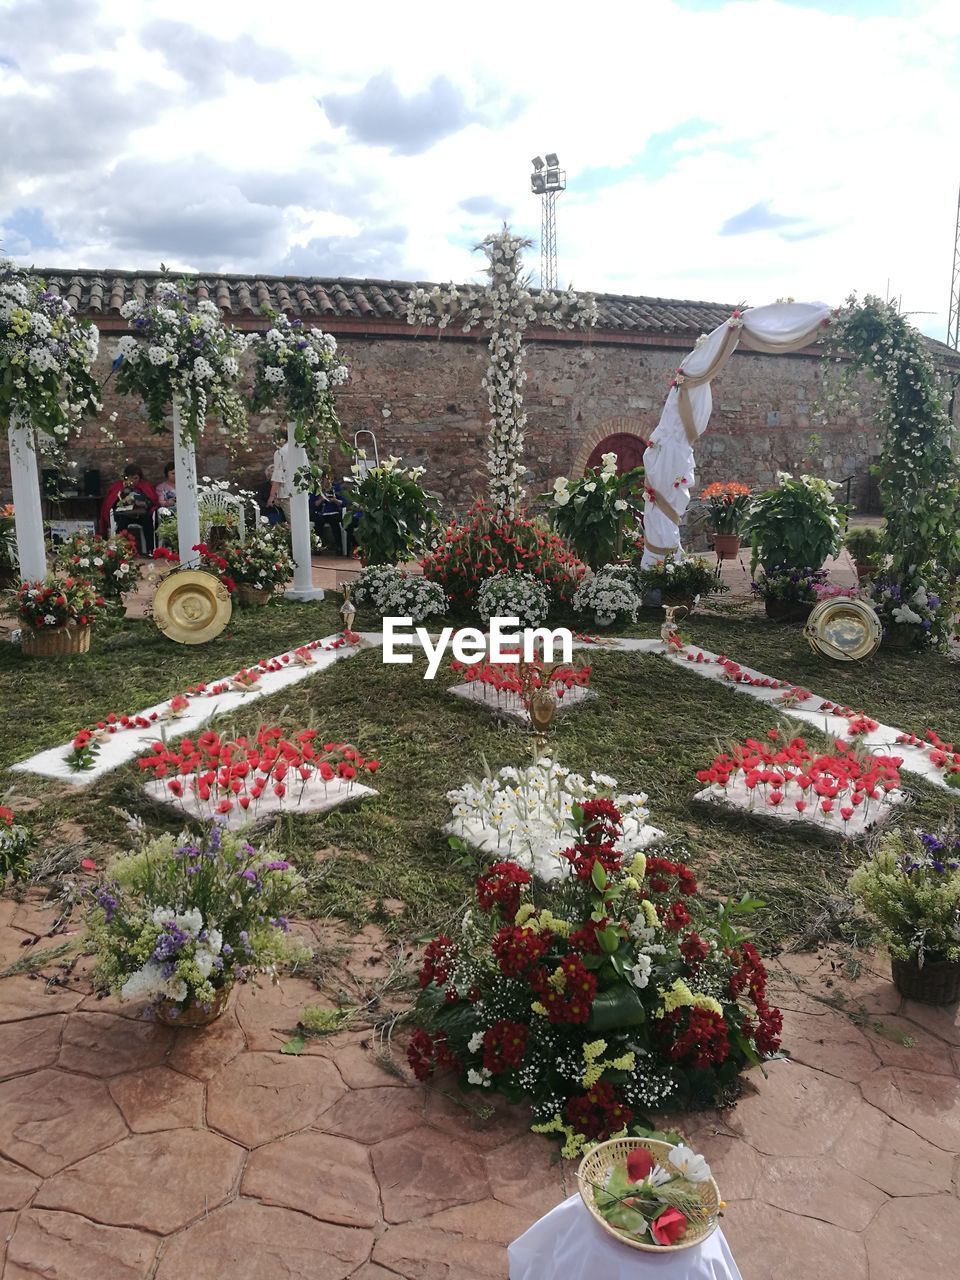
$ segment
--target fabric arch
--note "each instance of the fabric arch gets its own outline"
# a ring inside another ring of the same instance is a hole
[[[800,350],[815,341],[821,329],[829,323],[831,309],[826,303],[778,303],[733,312],[729,319],[699,341],[679,367],[644,458],[646,493],[644,521],[645,548],[641,566],[648,567],[663,560],[666,555],[682,555],[679,527],[689,504],[695,477],[694,447],[708,425],[712,409],[711,380],[721,372],[738,347],[768,354],[782,354]]]

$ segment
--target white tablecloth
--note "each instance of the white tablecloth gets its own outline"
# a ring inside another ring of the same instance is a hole
[[[675,1253],[656,1254],[619,1244],[595,1223],[579,1195],[575,1194],[552,1210],[509,1246],[509,1280],[640,1280],[643,1276],[656,1280],[743,1280],[721,1231],[717,1230],[701,1245]]]

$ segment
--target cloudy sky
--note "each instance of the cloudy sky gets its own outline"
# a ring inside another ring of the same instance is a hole
[[[477,276],[476,242],[503,221],[539,240],[539,205],[529,190],[530,157],[555,149],[567,170],[569,188],[558,204],[560,281],[585,289],[758,304],[782,296],[838,302],[853,289],[897,296],[922,330],[945,334],[960,170],[960,4],[955,0],[614,0],[453,4],[428,0],[334,6],[310,0],[0,0],[0,248],[24,263],[53,266],[181,269],[463,281]]]

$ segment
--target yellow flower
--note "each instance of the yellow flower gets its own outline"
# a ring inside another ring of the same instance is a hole
[[[693,994],[685,982],[677,978],[670,989],[659,988],[659,994],[663,1002],[662,1006],[657,1012],[657,1017],[662,1017],[664,1013],[671,1012],[680,1007],[693,1005]]]
[[[643,912],[647,927],[652,928],[659,927],[660,921],[654,906],[649,900],[645,899],[641,903],[641,908]]]
[[[632,1072],[635,1067],[635,1055],[633,1051],[629,1051],[619,1057],[610,1061],[608,1065],[613,1069],[623,1071]]]
[[[723,1010],[722,1006],[716,999],[701,993],[695,993],[693,997],[692,1003],[694,1007],[710,1011],[720,1016],[723,1016]]]
[[[646,869],[646,857],[642,852],[638,852],[634,857],[629,868],[629,873],[639,881],[643,880]]]
[[[595,1059],[600,1057],[607,1047],[607,1042],[602,1039],[584,1045],[582,1050],[584,1059],[589,1063]]]
[[[530,918],[536,914],[536,909],[532,903],[526,903],[521,905],[515,916],[515,925],[519,927],[524,925]]]
[[[635,891],[640,891],[640,882],[631,875],[626,875],[623,880],[622,883],[625,888]]]
[[[530,1005],[532,1013],[542,1016],[547,1016],[547,1010],[541,1002],[535,1001]]]
[[[562,968],[558,966],[548,978],[548,984],[555,990],[559,992],[564,991],[566,980],[566,976]]]

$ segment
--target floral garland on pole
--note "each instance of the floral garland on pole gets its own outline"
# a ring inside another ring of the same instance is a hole
[[[0,258],[0,427],[5,428],[9,438],[18,562],[22,577],[41,580],[47,574],[36,450],[55,454],[72,432],[78,435],[83,418],[101,411],[99,389],[91,371],[100,347],[97,327],[77,319],[66,299],[46,289],[44,281],[23,271],[9,258]]]
[[[890,303],[870,294],[860,301],[852,294],[835,316],[828,331],[828,354],[836,366],[842,360],[847,367],[830,393],[832,403],[844,405],[851,400],[850,374],[861,370],[877,382],[881,393],[879,421],[886,428],[880,465],[880,488],[885,517],[884,551],[892,560],[884,588],[899,605],[889,621],[914,624],[924,629],[919,643],[946,642],[957,593],[957,578],[960,571],[960,526],[956,523],[960,501],[960,477],[956,457],[956,429],[944,405],[944,388],[923,335]]]
[[[265,309],[263,313],[272,324],[265,334],[256,336],[255,351],[257,361],[251,407],[255,412],[279,411],[295,424],[295,440],[306,452],[307,464],[296,472],[295,481],[300,488],[306,489],[321,479],[331,445],[344,442],[336,409],[335,390],[349,379],[349,370],[342,356],[338,354],[336,337],[317,328],[305,326],[302,320]]]
[[[490,474],[490,498],[496,512],[512,517],[524,497],[523,478],[527,471],[522,462],[527,415],[524,409],[522,388],[527,376],[523,368],[523,334],[533,321],[559,330],[596,324],[597,310],[593,296],[579,296],[571,290],[560,293],[542,290],[535,296],[529,288],[528,278],[522,275],[522,250],[531,247],[531,242],[510,232],[506,225],[500,233],[489,236],[478,246],[488,257],[489,284],[484,288],[458,289],[452,286],[413,290],[408,300],[407,323],[447,328],[455,318],[462,318],[461,331],[466,333],[480,323],[490,331],[488,368],[481,384],[487,393],[490,414],[487,467]]]

